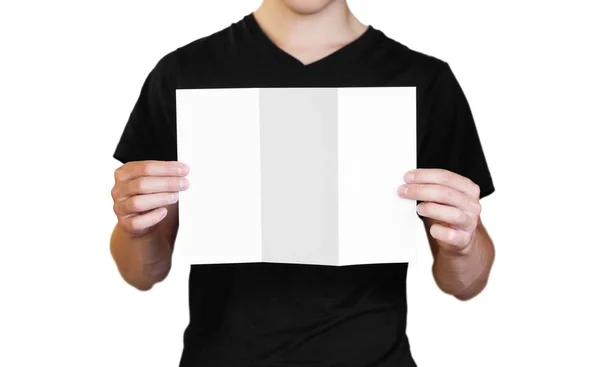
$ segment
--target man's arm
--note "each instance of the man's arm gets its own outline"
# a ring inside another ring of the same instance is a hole
[[[115,171],[115,184],[111,192],[114,203],[113,209],[118,219],[118,223],[112,233],[110,244],[111,253],[121,275],[127,283],[140,290],[149,290],[155,284],[165,279],[171,269],[171,260],[178,227],[178,206],[179,192],[187,189],[189,183],[186,178],[189,168],[184,164],[177,162],[151,161],[133,161],[123,165]]]
[[[429,242],[434,259],[432,270],[435,281],[439,288],[446,293],[450,294],[461,300],[468,300],[478,295],[485,287],[487,283],[495,257],[495,249],[492,241],[480,218],[473,234],[471,242],[466,251],[459,253],[444,251],[430,232],[431,227],[435,222],[429,218],[423,218]]]
[[[172,255],[178,227],[178,203],[167,207],[168,213],[164,220],[158,223],[154,229],[141,236],[133,236],[118,223],[111,234],[110,248],[112,256],[123,279],[132,286],[143,291],[151,289],[153,285],[165,279],[170,270]]]
[[[485,288],[494,257],[494,247],[480,219],[481,205],[479,200],[495,192],[494,185],[471,110],[464,92],[449,65],[444,62],[423,92],[421,103],[423,114],[419,130],[417,169],[405,176],[406,183],[399,196],[418,201],[417,210],[424,223],[434,257],[433,274],[440,289],[462,300],[471,299]]]
[[[406,184],[400,187],[398,193],[403,198],[421,201],[417,206],[417,212],[424,222],[432,252],[434,256],[433,274],[437,284],[441,290],[461,300],[471,299],[481,292],[486,285],[495,255],[494,245],[481,220],[480,187],[468,178],[444,169],[417,169],[405,174]]]

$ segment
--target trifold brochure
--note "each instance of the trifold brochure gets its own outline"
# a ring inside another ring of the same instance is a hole
[[[416,213],[416,202],[398,197],[397,188],[404,183],[403,175],[416,167],[416,91],[414,87],[378,87],[374,88],[256,88],[180,89],[176,91],[178,160],[190,166],[190,187],[179,195],[179,228],[176,251],[188,264],[206,264],[263,262],[338,266],[363,264],[409,262],[416,256],[415,241],[420,222]]]

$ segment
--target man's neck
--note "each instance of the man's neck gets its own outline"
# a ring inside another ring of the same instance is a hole
[[[265,33],[277,46],[306,63],[315,61],[341,48],[355,40],[366,30],[367,26],[358,21],[349,9],[345,0],[335,0],[318,12],[307,14],[296,12],[280,0],[264,0],[260,7],[253,13],[255,18]]]

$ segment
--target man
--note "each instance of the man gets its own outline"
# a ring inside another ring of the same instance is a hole
[[[168,275],[178,227],[178,193],[188,187],[188,166],[177,161],[176,136],[175,90],[179,88],[417,86],[417,124],[418,169],[405,174],[405,182],[398,189],[399,200],[418,201],[417,212],[424,222],[434,258],[433,275],[441,290],[463,301],[474,297],[485,287],[494,258],[493,245],[480,220],[480,199],[492,193],[494,188],[467,100],[447,63],[409,48],[387,37],[374,27],[363,25],[353,16],[344,0],[265,0],[257,10],[225,29],[179,48],[161,59],[146,79],[114,155],[124,165],[115,171],[114,209],[118,219],[111,241],[111,251],[123,279],[139,290],[148,290]],[[415,366],[406,335],[406,286],[407,264],[380,264],[338,267],[263,263],[192,266],[189,283],[190,322],[184,334],[184,347],[180,366],[395,366]],[[238,195],[244,195],[244,183],[240,181]]]

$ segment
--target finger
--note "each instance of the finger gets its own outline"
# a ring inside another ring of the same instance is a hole
[[[470,231],[474,225],[472,217],[461,210],[455,207],[428,202],[417,204],[417,211],[421,216],[433,219],[447,224],[453,227],[467,231]]]
[[[161,207],[173,204],[177,202],[179,197],[178,193],[158,193],[156,194],[138,195],[132,196],[124,200],[116,202],[114,206],[114,211],[117,216],[126,216],[131,214],[144,213],[155,209]]]
[[[479,198],[480,192],[480,187],[468,178],[447,170],[439,169],[417,169],[407,172],[404,178],[406,183],[417,184],[435,184],[448,186],[469,196]]]
[[[430,226],[430,233],[433,238],[441,242],[441,246],[445,246],[445,249],[452,251],[458,254],[467,254],[468,246],[470,242],[470,236],[469,232],[451,228],[438,223],[436,223]]]
[[[161,207],[140,215],[137,215],[125,217],[119,217],[119,225],[127,231],[131,233],[140,234],[156,225],[166,217],[168,211],[166,207]]]
[[[406,184],[399,188],[398,193],[401,197],[426,202],[433,202],[444,205],[456,207],[464,211],[470,211],[474,205],[470,202],[475,201],[463,193],[450,187],[436,184]]]
[[[160,177],[173,176],[186,176],[189,172],[189,167],[181,162],[171,161],[136,161],[132,162],[128,162],[115,171],[115,181],[125,181],[132,180],[139,177],[146,176]]]
[[[177,192],[186,190],[189,186],[189,181],[183,177],[145,177],[139,177],[130,181],[124,182],[116,188],[118,198],[125,199],[131,196],[148,194]]]

